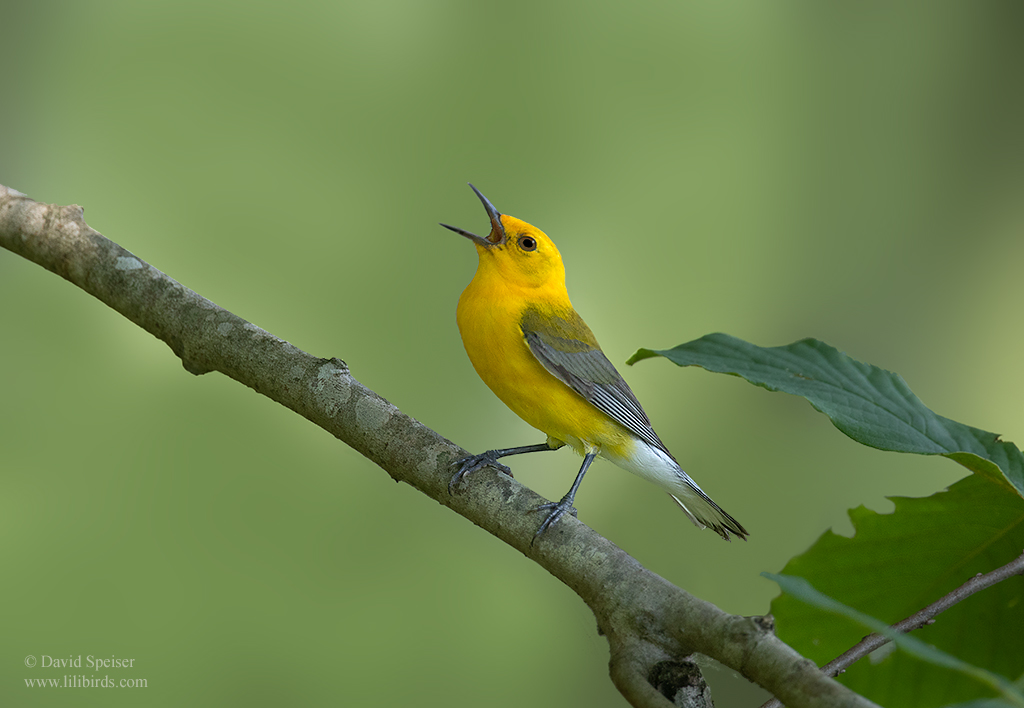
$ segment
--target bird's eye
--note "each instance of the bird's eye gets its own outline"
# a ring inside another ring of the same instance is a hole
[[[521,249],[525,251],[532,251],[536,250],[537,246],[537,242],[533,237],[527,236],[519,236],[518,243]]]

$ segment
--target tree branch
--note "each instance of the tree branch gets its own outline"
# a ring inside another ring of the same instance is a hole
[[[712,657],[759,684],[794,708],[865,708],[873,704],[820,673],[814,664],[777,639],[762,619],[730,615],[670,584],[575,518],[566,516],[535,547],[531,547],[537,517],[526,512],[545,500],[516,481],[496,472],[480,471],[453,496],[447,492],[453,462],[469,453],[410,417],[352,377],[344,361],[314,357],[207,300],[97,233],[84,222],[82,207],[49,205],[33,201],[19,192],[0,186],[0,244],[80,287],[166,343],[193,375],[218,371],[295,411],[375,462],[393,478],[409,484],[523,553],[571,588],[589,605],[610,645],[610,674],[616,686],[634,706],[672,706],[658,686],[670,685],[657,677],[658,671],[697,652]]]
[[[940,599],[907,618],[892,625],[892,629],[902,633],[907,633],[933,623],[936,616],[963,600],[980,591],[1016,575],[1024,575],[1024,553],[1011,562],[986,574],[978,574]],[[830,677],[834,677],[844,672],[850,665],[891,641],[888,637],[872,632],[851,648],[821,668],[822,673]],[[766,702],[761,708],[780,708],[784,704],[775,698]]]

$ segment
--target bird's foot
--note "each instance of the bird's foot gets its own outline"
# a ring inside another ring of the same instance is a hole
[[[460,466],[448,484],[449,495],[453,493],[454,487],[470,474],[484,467],[492,466],[510,477],[513,477],[512,471],[506,466],[497,461],[501,456],[499,450],[491,450],[457,460],[452,464]]]
[[[568,513],[575,517],[577,516],[577,510],[573,505],[573,499],[570,495],[566,495],[558,503],[552,502],[540,505],[530,511],[539,511],[550,510],[550,512],[537,530],[531,543],[531,545],[550,527],[554,525],[562,516]]]

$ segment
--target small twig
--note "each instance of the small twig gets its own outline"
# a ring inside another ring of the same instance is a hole
[[[892,626],[894,630],[903,633],[908,633],[933,622],[937,615],[979,591],[984,589],[1015,575],[1024,575],[1024,552],[1011,562],[986,574],[978,574],[951,592],[916,613]],[[843,673],[853,663],[890,642],[889,638],[872,632],[851,648],[821,668],[822,673],[831,678]],[[762,708],[780,708],[783,704],[775,698],[763,704]]]
[[[945,596],[911,616],[893,625],[893,629],[904,634],[931,623],[937,615],[977,592],[1015,575],[1024,574],[1024,553],[1011,562],[995,570],[985,574],[979,574]],[[871,633],[856,645],[824,666],[822,670],[827,676],[834,677],[841,673],[854,662],[891,641],[882,635]]]

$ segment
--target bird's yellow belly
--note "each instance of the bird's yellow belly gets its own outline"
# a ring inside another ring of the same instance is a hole
[[[555,440],[569,444],[579,452],[621,450],[632,441],[627,431],[546,370],[529,349],[520,327],[521,312],[500,303],[514,300],[494,293],[489,298],[471,294],[472,283],[460,299],[457,315],[461,336],[468,355],[479,376],[499,399],[531,426],[543,432]]]

